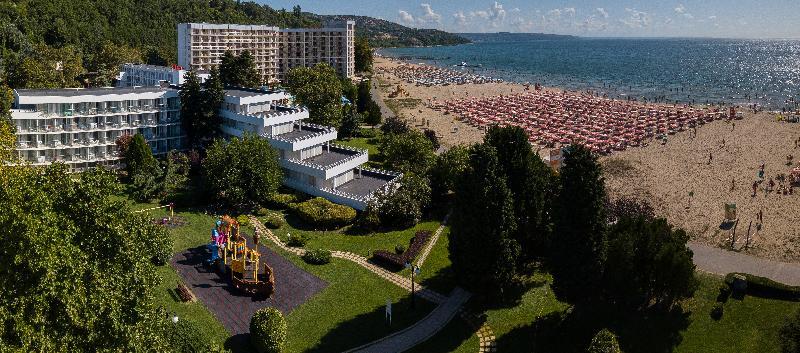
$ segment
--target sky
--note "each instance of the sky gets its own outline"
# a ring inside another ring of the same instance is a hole
[[[414,28],[434,28],[452,32],[538,32],[575,35],[591,37],[705,37],[728,38],[800,38],[800,0],[657,0],[641,1],[619,0],[580,0],[566,1],[544,0],[461,0],[457,1],[429,0],[255,0],[277,8],[291,9],[295,5],[300,5],[303,10],[321,14],[365,15],[392,21]]]

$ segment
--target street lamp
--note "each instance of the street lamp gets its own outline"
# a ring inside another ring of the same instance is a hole
[[[419,266],[414,265],[409,261],[407,261],[404,268],[411,269],[411,277],[412,287],[411,308],[415,310],[415,281],[414,279],[415,275],[418,275],[420,270]]]

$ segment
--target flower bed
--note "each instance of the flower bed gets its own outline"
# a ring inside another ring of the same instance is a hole
[[[386,250],[377,250],[373,252],[373,259],[378,263],[392,270],[401,270],[407,262],[412,262],[419,254],[432,235],[431,231],[418,231],[411,240],[408,249],[401,254]]]

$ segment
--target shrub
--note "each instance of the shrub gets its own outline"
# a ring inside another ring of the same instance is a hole
[[[238,215],[236,219],[239,224],[241,227],[245,227],[249,225],[250,223],[250,222],[249,218],[245,215]]]
[[[731,294],[731,289],[729,285],[725,283],[724,283],[722,284],[721,284],[719,289],[719,293],[716,300],[718,302],[723,303],[727,302],[727,301]]]
[[[385,265],[394,270],[399,270],[403,268],[407,262],[412,262],[417,257],[419,253],[430,238],[432,234],[428,231],[418,231],[410,241],[409,247],[401,253],[392,252],[385,250],[377,250],[373,252],[373,256],[376,261]],[[397,246],[394,250],[397,251]]]
[[[767,278],[743,273],[730,273],[725,276],[725,282],[729,285],[733,285],[734,279],[734,275],[741,275],[745,277],[747,282],[747,294],[764,297],[788,300],[800,300],[800,287],[796,286],[792,286],[780,283]]]
[[[311,250],[307,251],[303,254],[302,259],[306,262],[310,264],[318,265],[322,265],[330,263],[331,259],[331,252],[327,250],[321,249],[317,249],[315,250]]]
[[[275,193],[268,198],[268,203],[273,206],[278,208],[285,209],[290,208],[298,199],[296,195],[291,193]]]
[[[621,351],[616,335],[607,329],[601,329],[592,339],[590,345],[587,350],[587,353],[621,353]]]
[[[267,216],[270,212],[267,208],[263,207],[260,207],[255,213],[256,215],[260,217]]]
[[[264,223],[266,227],[273,229],[277,229],[283,226],[284,224],[284,219],[282,215],[278,213],[271,212],[264,216],[263,223]]]
[[[723,307],[723,303],[717,302],[712,309],[710,313],[711,318],[715,320],[716,321],[720,320],[723,315],[724,310]]]
[[[356,211],[348,206],[338,205],[320,197],[319,197],[300,203],[296,204],[292,207],[293,211],[304,221],[310,224],[321,227],[327,228],[343,226],[347,224],[352,223],[356,216]]]
[[[307,235],[303,234],[297,235],[292,235],[290,234],[287,239],[287,245],[291,247],[304,247],[307,243],[309,239]]]
[[[800,310],[798,310],[789,317],[779,331],[779,339],[783,353],[795,353],[800,352]]]
[[[283,316],[277,309],[270,307],[260,309],[253,314],[250,323],[250,336],[251,342],[258,353],[278,353],[283,351],[286,342],[287,332],[287,325]]]
[[[160,266],[165,264],[172,258],[173,240],[165,227],[153,224],[152,221],[143,216],[137,217],[131,221],[135,223],[127,227],[129,229],[143,229],[142,239],[147,239],[144,243],[146,253],[150,255],[153,263]]]
[[[395,253],[399,255],[403,254],[405,250],[405,246],[401,245],[396,245],[395,248]]]
[[[166,327],[166,336],[170,345],[175,353],[187,353],[206,352],[211,348],[212,344],[208,338],[203,335],[198,325],[194,322],[185,318],[180,318],[176,323],[169,322]]]

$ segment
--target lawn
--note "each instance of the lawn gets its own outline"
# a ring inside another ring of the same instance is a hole
[[[407,248],[411,239],[417,231],[425,230],[435,232],[439,225],[439,220],[426,220],[409,229],[363,234],[352,233],[347,229],[328,231],[319,231],[307,228],[295,216],[288,212],[283,212],[287,221],[281,228],[271,230],[280,239],[285,241],[290,233],[296,236],[305,235],[309,240],[304,248],[311,249],[323,249],[345,251],[369,257],[373,250],[389,250],[393,251],[396,245],[401,245]]]
[[[329,284],[326,288],[286,316],[289,332],[287,352],[322,352],[347,350],[385,336],[420,320],[434,308],[434,304],[418,299],[416,309],[411,310],[409,293],[359,266],[346,260],[334,259],[332,263],[320,266],[306,264],[298,257],[266,244],[301,268],[317,276]],[[171,266],[162,266],[156,270],[161,279],[159,286],[155,289],[156,303],[180,318],[196,322],[205,336],[237,352],[246,352],[250,347],[233,346],[228,333],[222,325],[202,303],[181,303],[173,290],[181,279]],[[369,250],[382,245],[391,250],[397,244],[407,244],[417,229],[435,230],[439,222],[430,221],[408,230],[365,235],[349,235],[342,233],[304,231],[312,237],[310,245],[314,247],[344,250],[365,254]],[[186,223],[182,226],[169,228],[174,240],[174,252],[178,252],[207,243],[215,218],[195,209],[188,209],[177,207],[175,213],[178,219]],[[391,300],[393,304],[393,322],[391,326],[383,324],[386,300]],[[127,201],[132,209],[139,210],[160,206],[152,203],[138,203]],[[170,212],[166,209],[145,211],[155,218],[165,217]],[[299,231],[287,224],[276,233],[286,235],[280,232]],[[252,234],[253,228],[249,226],[244,228],[245,232]]]
[[[372,130],[368,128],[361,128],[361,130],[376,135],[369,137],[356,137],[345,139],[337,140],[336,143],[345,146],[367,150],[369,155],[369,160],[367,164],[368,167],[379,169],[384,169],[383,159],[379,149],[380,140],[382,135],[379,129]]]

